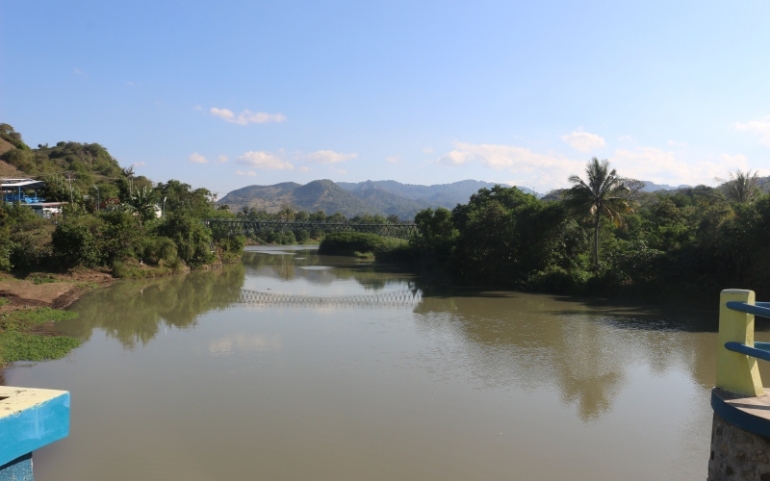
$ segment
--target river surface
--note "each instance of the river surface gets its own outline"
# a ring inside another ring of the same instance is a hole
[[[36,481],[133,480],[460,480],[633,480],[706,478],[711,420],[709,393],[715,379],[716,311],[677,311],[610,304],[598,301],[456,287],[344,258],[319,256],[309,249],[248,248],[241,265],[162,280],[124,283],[89,293],[70,308],[81,316],[60,326],[65,333],[83,338],[84,343],[63,360],[32,364],[18,363],[4,373],[8,385],[70,390],[72,394],[71,433],[67,439],[35,452]]]

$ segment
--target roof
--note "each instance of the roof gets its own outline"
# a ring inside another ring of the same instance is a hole
[[[0,188],[23,187],[36,184],[40,184],[44,183],[44,182],[27,178],[2,178],[0,181]]]

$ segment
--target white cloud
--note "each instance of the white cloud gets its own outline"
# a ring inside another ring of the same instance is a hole
[[[635,140],[632,136],[628,135],[623,135],[619,137],[618,140],[622,142],[635,142]]]
[[[515,174],[516,179],[508,181],[519,185],[536,186],[545,189],[567,186],[567,176],[584,171],[585,161],[571,159],[561,156],[535,153],[525,148],[515,146],[487,144],[475,144],[454,142],[455,149],[442,156],[438,161],[439,165],[457,166],[472,163],[479,163],[487,167],[497,170],[505,169],[510,172]]]
[[[196,152],[192,154],[188,157],[189,161],[200,164],[207,164],[208,160],[203,156]]]
[[[770,115],[760,120],[756,120],[745,123],[738,123],[734,124],[735,129],[741,131],[751,131],[761,133],[760,143],[766,146],[770,146]]]
[[[203,107],[200,105],[196,105],[194,108],[195,111],[199,111],[203,110]]]
[[[431,147],[426,147],[422,149],[422,153],[423,152],[427,154],[430,154],[434,152],[434,149]]]
[[[401,156],[399,155],[396,155],[392,156],[387,156],[385,160],[390,163],[397,163],[401,160]]]
[[[561,136],[561,139],[575,149],[582,152],[588,152],[605,146],[605,140],[601,137],[599,135],[593,134],[579,130]]]
[[[74,68],[73,71],[73,72],[75,75],[86,76],[85,72],[84,72],[78,68]]]
[[[222,154],[218,156],[217,161],[217,162],[222,163],[224,163],[228,161],[229,160],[227,156],[223,154]]]
[[[260,151],[249,151],[238,157],[237,163],[247,165],[263,169],[280,170],[291,170],[294,168],[292,164],[271,153]]]
[[[500,182],[533,188],[544,191],[556,188],[569,186],[568,177],[575,174],[585,178],[586,159],[577,160],[559,155],[537,153],[522,147],[506,145],[474,144],[455,142],[453,150],[447,153],[438,160],[438,165],[461,166],[473,164],[480,164],[491,169],[509,172]],[[715,177],[725,177],[729,172],[738,169],[747,170],[747,158],[741,154],[733,155],[724,154],[720,157],[704,160],[691,161],[672,151],[659,149],[654,147],[638,147],[633,149],[617,149],[609,159],[612,167],[622,176],[664,184],[678,185],[682,184],[693,185],[703,184],[712,185]]]
[[[257,175],[256,172],[252,171],[243,171],[237,170],[235,175],[251,177],[255,177]]]
[[[307,155],[308,160],[322,164],[334,164],[344,162],[358,157],[357,153],[352,153],[348,154],[335,152],[330,150],[320,150]]]
[[[673,140],[668,140],[667,143],[667,145],[674,147],[683,147],[687,146],[687,143]]]
[[[676,185],[684,184],[688,185],[713,184],[716,177],[725,177],[727,173],[737,168],[745,170],[747,157],[740,155],[731,155],[725,154],[715,161],[709,160],[689,161],[679,158],[673,151],[666,151],[652,147],[639,147],[633,150],[617,149],[610,160],[619,173],[623,176],[660,183]]]
[[[246,109],[236,116],[234,112],[228,109],[211,108],[210,111],[211,115],[222,119],[228,122],[235,123],[241,125],[246,125],[250,123],[265,123],[276,122],[278,123],[286,121],[286,117],[280,113],[272,114],[264,112],[252,112]]]
[[[303,173],[308,173],[312,170],[310,167],[305,166],[298,168],[298,170]]]
[[[131,87],[135,87],[137,85],[134,82],[130,81],[128,81],[127,83],[126,81],[126,85]]]
[[[131,167],[138,168],[146,166],[146,162],[142,161],[138,161],[140,162],[134,162]]]

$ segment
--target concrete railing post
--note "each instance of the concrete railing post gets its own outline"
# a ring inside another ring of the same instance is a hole
[[[33,451],[69,435],[70,403],[69,392],[61,391],[0,386],[0,481],[33,481],[32,460]]]
[[[755,291],[736,289],[726,289],[721,292],[720,303],[718,345],[716,387],[734,393],[749,396],[761,396],[764,392],[756,358],[725,349],[725,342],[736,342],[750,346],[754,346],[754,315],[731,310],[727,306],[727,302],[734,301],[755,305]]]

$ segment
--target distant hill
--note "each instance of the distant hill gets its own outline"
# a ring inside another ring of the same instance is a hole
[[[402,219],[412,219],[417,212],[428,207],[440,207],[453,208],[459,203],[467,203],[471,195],[480,189],[494,187],[492,183],[470,180],[447,184],[427,186],[423,185],[404,184],[394,181],[369,181],[357,183],[336,183],[330,180],[317,180],[303,186],[295,183],[286,183],[269,186],[249,186],[230,192],[221,199],[218,203],[229,205],[234,211],[246,206],[270,212],[276,212],[286,205],[297,209],[311,212],[322,210],[328,215],[339,212],[348,217],[364,214],[396,215]],[[521,189],[532,193],[530,189]]]
[[[661,190],[673,190],[684,189],[692,187],[692,186],[681,184],[677,186],[673,186],[666,184],[657,184],[653,182],[649,181],[645,181],[645,186],[642,190],[645,192],[653,192]]]
[[[51,175],[62,176],[64,172],[70,172],[73,179],[71,187],[79,189],[83,193],[93,192],[93,185],[97,186],[104,197],[115,196],[117,192],[114,180],[122,176],[124,171],[119,164],[103,146],[95,143],[59,142],[52,147],[47,144],[32,148],[25,144],[20,133],[7,123],[0,123],[0,177],[31,177],[40,178]],[[140,176],[134,178],[134,185],[150,185],[150,181]],[[64,183],[63,176],[60,183]]]

